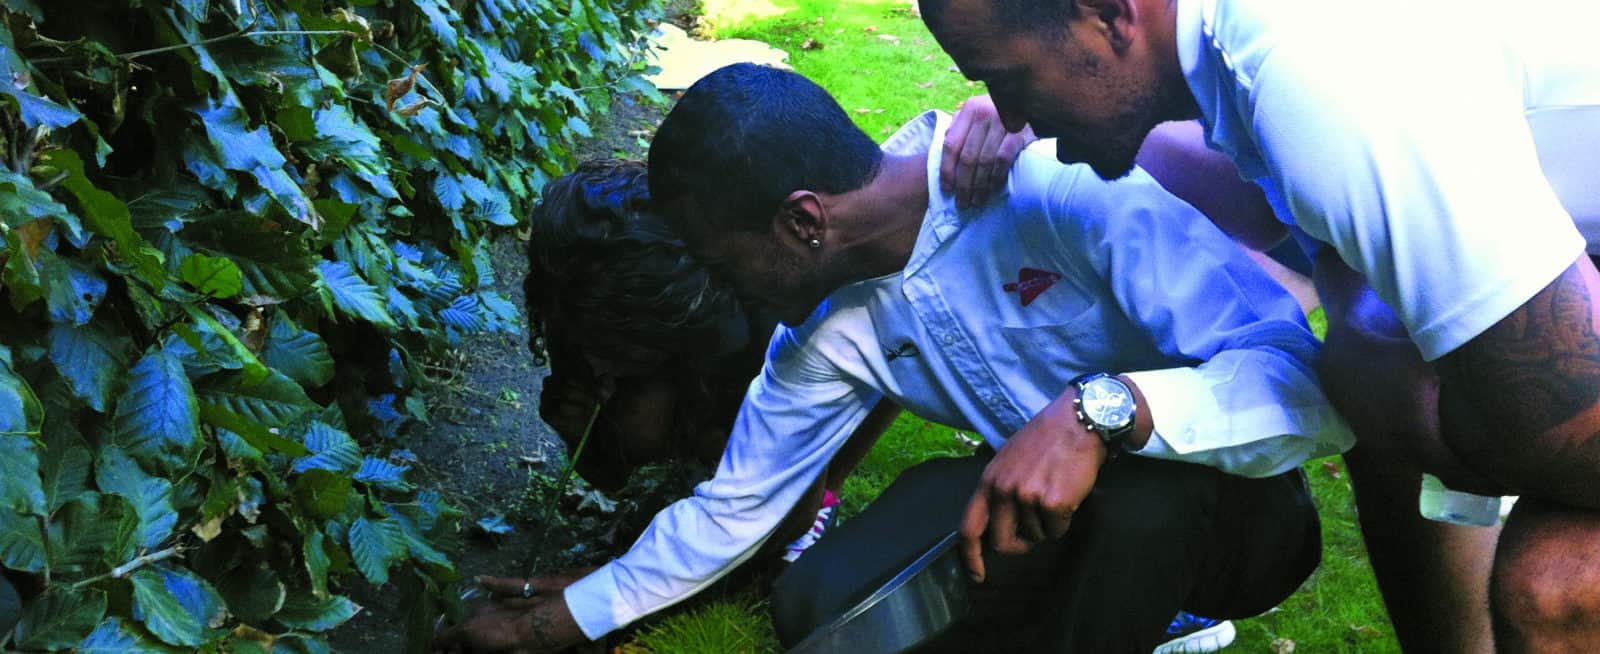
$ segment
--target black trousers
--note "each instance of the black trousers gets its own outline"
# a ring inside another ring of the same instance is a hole
[[[1147,654],[1163,640],[1167,624],[1180,609],[1215,618],[1244,618],[1267,611],[1295,591],[1321,561],[1320,526],[1303,473],[1297,470],[1261,480],[1237,477],[1203,466],[1124,455],[1108,463],[1062,540],[1046,543],[1019,557],[986,552],[987,582],[972,588],[973,612],[922,651],[947,652],[1046,652],[1108,654]],[[777,634],[787,649],[861,600],[956,527],[989,457],[981,456],[931,460],[907,471],[861,514],[832,530],[775,581],[771,603]]]

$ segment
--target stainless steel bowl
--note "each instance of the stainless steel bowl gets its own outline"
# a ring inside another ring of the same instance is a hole
[[[793,654],[817,654],[848,651],[853,654],[890,654],[907,651],[930,640],[966,614],[969,609],[968,578],[956,547],[958,534],[952,532],[864,600],[830,623],[814,631],[789,652]]]

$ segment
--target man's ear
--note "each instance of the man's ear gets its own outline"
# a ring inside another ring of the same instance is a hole
[[[806,249],[813,249],[812,242],[823,243],[826,239],[828,217],[820,196],[811,191],[799,190],[791,193],[784,201],[775,217],[774,227],[781,239],[787,242],[794,242]]]
[[[1078,15],[1076,21],[1088,29],[1106,39],[1112,51],[1120,54],[1126,51],[1133,43],[1133,33],[1136,28],[1140,10],[1137,0],[1073,0]]]

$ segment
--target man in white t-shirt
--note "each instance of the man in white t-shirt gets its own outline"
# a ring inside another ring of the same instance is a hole
[[[1204,217],[1143,174],[1107,183],[1082,166],[1063,166],[1036,150],[1022,154],[1002,192],[988,202],[964,208],[938,186],[947,116],[931,112],[913,121],[878,149],[823,90],[793,73],[740,64],[714,72],[687,92],[658,131],[651,152],[651,197],[692,251],[750,301],[766,303],[784,320],[747,395],[716,476],[658,515],[629,552],[579,580],[531,589],[517,635],[527,652],[597,637],[696,593],[755,552],[876,402],[886,397],[917,415],[981,434],[994,457],[931,462],[884,494],[901,508],[869,510],[803,554],[773,593],[779,637],[791,646],[938,537],[960,528],[965,558],[982,595],[1001,595],[1005,609],[986,602],[952,637],[956,651],[1060,651],[1146,654],[1161,640],[1178,608],[1227,619],[1266,611],[1298,587],[1320,557],[1320,532],[1298,465],[1308,458],[1341,452],[1354,439],[1316,385],[1312,367],[1318,349],[1295,302]],[[991,252],[1014,238],[1028,244],[1001,257]],[[1005,528],[989,528],[988,515],[1001,516]]]
[[[1279,215],[1328,248],[1319,255],[1319,288],[1331,315],[1325,383],[1363,438],[1350,460],[1373,560],[1403,641],[1411,650],[1441,647],[1440,633],[1457,632],[1441,646],[1452,652],[1498,645],[1501,651],[1600,651],[1600,569],[1590,559],[1600,535],[1600,337],[1595,327],[1600,276],[1586,254],[1600,230],[1600,5],[1586,0],[1534,0],[1513,6],[1472,0],[1301,2],[1252,0],[922,0],[923,18],[968,77],[986,82],[1010,128],[1028,123],[1041,137],[1059,136],[1058,158],[1089,163],[1106,178],[1125,173],[1147,132],[1162,121],[1199,117],[1209,146],[1227,155],[1242,175],[1259,183]],[[1419,468],[1462,490],[1523,496],[1495,550],[1492,531],[1472,533],[1425,526],[1393,507],[1412,508]],[[1495,644],[1483,633],[1489,551],[1496,557],[1492,578]]]

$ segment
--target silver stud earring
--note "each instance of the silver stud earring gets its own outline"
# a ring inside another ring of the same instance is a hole
[[[821,247],[821,240],[814,238],[808,242],[809,247],[815,249]]]

